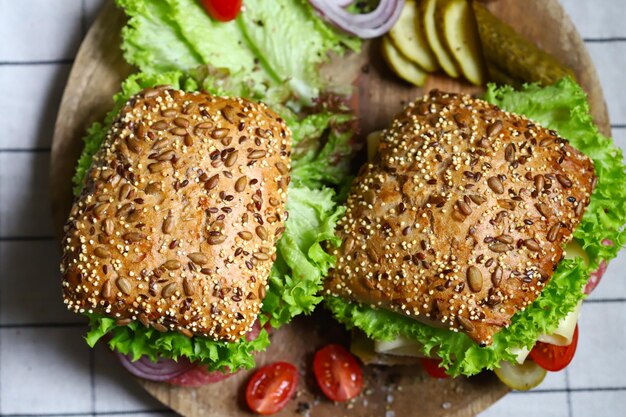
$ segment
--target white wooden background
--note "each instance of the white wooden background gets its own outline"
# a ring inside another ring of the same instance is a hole
[[[65,311],[60,298],[57,245],[53,238],[49,207],[48,171],[52,131],[60,99],[77,49],[103,0],[0,0],[0,416],[153,416],[174,415],[140,389],[102,346],[91,352],[82,339],[85,330],[84,319]],[[626,416],[626,254],[625,250],[610,266],[602,284],[583,306],[578,351],[573,363],[563,372],[550,374],[541,387],[529,393],[512,393],[480,416],[485,417],[514,417],[542,416],[559,417]],[[624,86],[626,67],[626,0],[562,0],[585,40],[599,72],[610,111],[615,141],[626,149],[626,92]]]

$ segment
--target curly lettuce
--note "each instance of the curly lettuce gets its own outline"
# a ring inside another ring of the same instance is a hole
[[[476,374],[485,369],[495,369],[503,360],[515,361],[514,348],[532,347],[540,334],[552,332],[563,318],[584,298],[583,289],[591,271],[595,270],[602,260],[608,261],[614,258],[625,243],[624,225],[626,221],[626,168],[623,163],[621,151],[606,137],[601,134],[593,123],[584,91],[572,79],[564,79],[548,88],[529,84],[519,92],[510,87],[490,86],[485,96],[486,100],[506,110],[524,115],[547,127],[555,130],[575,147],[593,159],[598,180],[589,205],[581,223],[574,233],[574,237],[583,247],[589,256],[589,264],[585,264],[581,259],[562,261],[553,276],[540,295],[533,304],[513,317],[511,325],[496,334],[491,346],[481,347],[464,334],[428,326],[396,313],[348,302],[338,298],[329,298],[325,303],[338,320],[350,328],[356,327],[362,330],[371,338],[378,340],[390,340],[401,335],[419,342],[426,354],[441,358],[443,366],[451,376]],[[601,244],[606,238],[615,244],[611,246]]]
[[[136,322],[121,326],[115,324],[115,319],[90,313],[90,330],[86,337],[87,343],[92,347],[105,335],[111,336],[108,342],[110,348],[129,356],[135,361],[145,355],[154,361],[164,357],[176,360],[181,357],[185,357],[191,361],[205,364],[211,370],[218,370],[227,371],[242,368],[250,368],[254,366],[254,358],[253,353],[264,350],[269,344],[269,335],[263,328],[255,340],[247,340],[243,338],[237,342],[216,341],[205,337],[197,337],[189,338],[177,332],[168,332],[162,333]]]
[[[318,294],[322,288],[322,279],[327,273],[330,267],[334,265],[335,259],[324,251],[322,243],[338,246],[339,242],[335,234],[335,224],[344,211],[344,207],[336,205],[334,189],[326,188],[313,189],[300,185],[290,187],[287,207],[289,214],[285,232],[277,244],[278,256],[271,272],[269,290],[263,302],[262,311],[269,317],[272,327],[278,327],[287,322],[297,315],[311,313],[321,299]]]
[[[298,99],[310,104],[325,86],[318,70],[320,65],[328,61],[330,52],[341,54],[347,49],[359,49],[360,41],[328,26],[314,11],[307,0],[246,0],[244,9],[236,20],[224,23],[212,20],[202,8],[197,0],[116,0],[130,18],[122,32],[123,38],[122,47],[127,61],[147,73],[177,70],[191,71],[202,65],[209,65],[230,75],[237,74],[243,84],[254,84],[259,91],[274,87],[287,87]]]

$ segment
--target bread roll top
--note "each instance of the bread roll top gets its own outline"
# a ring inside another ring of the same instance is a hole
[[[497,107],[466,95],[448,94],[435,91],[405,108],[383,134],[377,160],[364,166],[352,186],[345,216],[339,223],[337,233],[343,240],[343,247],[336,252],[338,265],[325,284],[326,293],[400,313],[432,325],[465,332],[478,343],[488,346],[496,332],[509,325],[514,314],[532,303],[541,293],[563,256],[563,248],[582,218],[596,180],[592,162],[557,134],[524,117],[502,111]]]
[[[275,243],[283,231],[287,214],[285,207],[290,176],[291,133],[282,119],[264,105],[237,98],[216,97],[205,93],[188,93],[163,86],[141,92],[125,105],[94,158],[81,194],[75,202],[65,228],[62,265],[64,301],[71,311],[102,314],[118,319],[118,325],[138,321],[159,331],[178,331],[188,336],[199,335],[226,341],[238,340],[250,329],[260,311],[272,264],[276,257]]]

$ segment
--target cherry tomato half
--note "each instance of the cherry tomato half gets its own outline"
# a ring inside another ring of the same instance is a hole
[[[334,344],[330,344],[317,351],[314,358],[313,369],[318,384],[323,392],[329,399],[340,402],[347,401],[357,396],[361,391],[363,387],[363,379],[361,367],[354,356],[342,346]]]
[[[426,372],[433,378],[444,379],[450,377],[445,373],[445,369],[440,366],[442,361],[440,359],[426,358],[421,358],[421,363]]]
[[[246,390],[246,401],[251,410],[262,415],[267,415],[275,413],[281,410],[292,397],[296,389],[299,377],[297,370],[293,365],[283,362],[277,362],[261,368],[255,372],[249,381]]]
[[[201,3],[210,16],[215,19],[222,22],[227,22],[235,19],[241,10],[242,0],[201,0]]]
[[[541,342],[538,342],[533,348],[530,353],[530,357],[540,366],[545,370],[555,372],[564,369],[572,360],[576,351],[578,339],[578,324],[575,329],[571,344],[567,346],[557,346]]]

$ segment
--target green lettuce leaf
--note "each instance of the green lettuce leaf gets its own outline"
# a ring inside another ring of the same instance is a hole
[[[273,81],[280,83],[288,83],[297,96],[307,99],[319,96],[319,88],[323,83],[318,70],[320,65],[328,60],[328,52],[343,53],[344,43],[350,39],[348,36],[335,31],[325,24],[312,8],[307,0],[247,0],[245,10],[237,19],[238,25],[251,48],[259,58],[262,65]]]
[[[615,257],[625,242],[624,229],[626,222],[626,168],[623,163],[621,152],[610,139],[600,134],[592,120],[584,91],[573,80],[565,79],[552,86],[546,87],[527,85],[519,92],[511,88],[490,86],[485,96],[486,100],[501,107],[505,110],[524,115],[548,128],[554,129],[574,146],[593,159],[598,181],[589,205],[580,225],[574,233],[575,238],[584,248],[589,255],[590,261],[588,266],[581,259],[561,261],[550,281],[533,304],[513,317],[510,326],[494,335],[493,345],[482,348],[463,333],[431,327],[399,314],[354,303],[350,303],[338,298],[328,298],[326,305],[340,321],[350,328],[356,327],[364,331],[369,337],[379,340],[389,340],[401,335],[415,340],[424,346],[424,353],[442,358],[442,364],[452,376],[477,374],[482,370],[496,368],[502,360],[514,361],[513,348],[533,346],[540,334],[552,332],[558,324],[584,297],[583,288],[590,274],[602,260],[607,261]],[[613,246],[601,244],[605,238],[614,242]]]
[[[197,0],[116,0],[130,18],[122,33],[125,56],[127,61],[147,73],[175,70],[191,71],[205,64],[231,75],[236,74],[244,85],[254,85],[253,90],[262,91],[274,87],[282,89],[286,87],[298,98],[307,103],[317,96],[324,84],[319,75],[318,67],[329,59],[329,52],[341,54],[348,48],[356,49],[360,48],[360,40],[332,29],[320,19],[306,0],[247,0],[243,11],[235,21],[224,23],[212,20],[202,8]]]
[[[340,243],[335,235],[335,226],[338,219],[344,212],[344,207],[339,205],[334,201],[335,191],[329,188],[310,189],[305,186],[292,184],[289,189],[287,208],[289,215],[284,233],[277,245],[278,256],[271,273],[269,290],[264,300],[262,309],[270,318],[272,326],[277,327],[289,321],[292,317],[304,313],[311,313],[321,299],[317,294],[322,289],[322,280],[336,259],[324,251],[322,244],[336,245]]]
[[[203,64],[202,58],[184,36],[178,24],[173,17],[173,10],[169,1],[117,0],[117,4],[123,8],[129,19],[122,31],[122,47],[126,61],[149,73],[158,73],[166,71],[191,69]]]
[[[349,174],[352,150],[351,141],[355,135],[352,126],[355,115],[345,112],[338,113],[327,110],[310,115],[294,125],[293,130],[294,144],[294,159],[292,165],[292,180],[310,188],[318,188],[330,184],[336,186],[343,184],[349,185]],[[322,137],[323,139],[321,146],[318,146]]]

